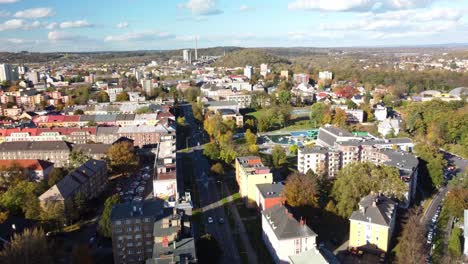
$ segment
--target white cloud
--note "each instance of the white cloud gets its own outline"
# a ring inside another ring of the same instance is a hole
[[[129,25],[129,23],[125,21],[120,23],[119,23],[115,26],[118,28],[127,28]]]
[[[58,23],[54,22],[50,22],[52,23],[47,24],[45,28],[51,30],[55,29],[56,27],[57,29]]]
[[[53,15],[54,15],[54,11],[50,8],[31,8],[33,9],[28,9],[16,12],[14,16],[17,18],[22,18],[31,19],[49,17]]]
[[[25,43],[25,40],[16,38],[9,38],[11,39],[6,39],[7,42],[14,44],[21,44]]]
[[[72,28],[76,28],[91,27],[94,25],[90,23],[85,20],[78,20],[76,21],[67,21],[60,23],[59,27],[62,29]]]
[[[215,0],[190,0],[184,4],[180,4],[179,7],[182,8],[190,9],[193,15],[200,16],[216,15],[224,12],[216,8],[217,1]]]
[[[39,21],[29,22],[24,21],[26,20],[20,19],[11,19],[1,23],[0,24],[0,31],[13,30],[29,30],[39,28],[45,25],[45,24]]]
[[[8,20],[0,24],[0,31],[11,30],[20,29],[25,26],[25,24],[24,20],[20,19],[10,19],[12,20]]]
[[[357,12],[376,11],[403,10],[408,9],[427,7],[436,0],[432,0],[360,0],[336,0],[332,1],[328,0],[296,0],[291,3],[288,6],[289,9],[298,10],[311,10],[334,11],[353,11]]]
[[[15,3],[21,1],[19,0],[0,0],[0,4]]]
[[[175,35],[164,32],[152,31],[145,31],[143,32],[133,32],[119,35],[109,36],[105,37],[104,41],[109,42],[116,42],[137,41],[152,41],[157,40],[174,39]]]
[[[252,8],[244,4],[240,6],[239,10],[242,12],[248,11],[252,9]]]
[[[80,38],[80,36],[63,31],[52,31],[48,33],[48,40],[52,42],[67,41],[76,40]]]

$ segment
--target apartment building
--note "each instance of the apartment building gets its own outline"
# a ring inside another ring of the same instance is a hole
[[[28,175],[29,179],[33,181],[40,181],[48,178],[50,173],[54,167],[52,163],[46,161],[40,160],[36,160],[33,159],[29,160],[0,160],[0,172],[3,176],[8,177],[8,171],[14,168],[19,170],[26,175]]]
[[[256,184],[271,183],[273,182],[273,176],[268,167],[264,166],[259,156],[248,156],[246,157],[238,157],[235,164],[236,168],[236,180],[239,187],[239,192],[241,197],[244,198],[246,203],[249,208],[255,206],[257,191]]]
[[[324,263],[328,263],[318,250],[316,244],[317,234],[306,225],[305,221],[301,218],[298,220],[288,208],[281,204],[277,204],[263,211],[262,212],[262,238],[275,263],[300,263],[294,260],[296,256],[306,253],[308,254],[308,263],[315,263],[319,264]]]
[[[87,198],[85,199],[91,199],[95,198],[104,190],[107,185],[108,180],[107,169],[107,163],[102,160],[97,160],[91,159],[84,163],[66,176],[56,184],[48,189],[48,190],[39,196],[39,200],[42,206],[44,207],[51,203],[63,203],[65,210],[73,210],[70,206],[72,205],[74,196],[75,197],[79,192]]]
[[[382,194],[372,193],[367,196],[363,197],[359,203],[359,209],[353,212],[350,217],[350,231],[349,248],[361,248],[373,250],[379,250],[383,252],[387,252],[389,248],[389,244],[394,230],[396,215],[396,203]]]
[[[54,163],[54,166],[59,167],[65,167],[69,165],[69,153],[71,152],[72,148],[71,144],[67,142],[63,141],[42,141],[38,142],[4,142],[0,144],[0,160],[10,160],[31,159],[42,160]]]
[[[260,210],[264,210],[274,206],[274,205],[279,204],[284,200],[281,196],[282,190],[283,192],[284,184],[282,183],[277,183],[275,182],[273,183],[257,184],[256,187],[257,187],[257,191],[256,202],[257,206]]]
[[[153,200],[135,203],[137,202],[132,202],[115,205],[111,213],[111,226],[114,263],[119,264],[150,263],[148,264],[167,263],[186,264],[197,263],[194,240],[191,236],[191,227],[189,222],[182,211],[175,208],[166,208],[162,200]]]

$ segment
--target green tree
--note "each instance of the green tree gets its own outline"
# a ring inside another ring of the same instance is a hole
[[[289,105],[289,104],[291,97],[291,93],[287,90],[280,90],[277,95],[278,101],[281,105]]]
[[[84,113],[85,112],[81,109],[76,109],[78,110],[74,110],[73,114],[76,115],[83,115]]]
[[[294,155],[297,155],[298,151],[298,147],[295,143],[293,146],[292,144],[289,148],[290,153]]]
[[[104,209],[100,220],[99,221],[99,230],[102,235],[106,237],[111,237],[111,220],[110,218],[113,206],[118,203],[119,203],[119,196],[118,194],[114,194],[106,199],[104,206]]]
[[[339,127],[343,128],[346,127],[347,121],[347,115],[345,111],[339,108],[336,108],[335,111],[335,113],[333,117],[333,124],[334,124]]]
[[[66,216],[64,204],[61,202],[52,201],[48,201],[43,204],[42,205],[42,210],[40,215],[40,219],[44,221],[49,221],[55,224],[56,229],[61,229],[66,221]]]
[[[213,165],[212,165],[210,170],[214,173],[218,175],[224,175],[225,171],[224,172],[224,168],[222,164],[218,162],[219,163],[217,163]]]
[[[125,101],[129,101],[129,96],[127,92],[123,92],[118,94],[117,93],[116,100],[116,101],[121,102]]]
[[[63,168],[53,168],[48,178],[48,183],[49,187],[51,187],[57,183],[65,177],[67,173]]]
[[[423,172],[423,175],[429,175],[431,182],[434,187],[439,188],[442,184],[444,180],[443,172],[443,168],[447,165],[447,161],[443,157],[436,147],[424,143],[416,144],[414,149],[415,153],[419,156],[420,160],[422,160],[421,168]]]
[[[70,167],[70,171],[75,169],[82,165],[82,164],[86,162],[91,158],[83,152],[82,151],[72,150],[69,155]]]
[[[98,103],[108,102],[110,101],[109,97],[107,93],[103,91],[101,91],[97,94],[96,99]]]
[[[37,199],[36,188],[36,184],[32,182],[24,181],[20,181],[12,185],[4,192],[0,194],[0,207],[7,209],[11,213],[15,215],[19,215],[24,214],[28,218],[37,218],[39,212],[38,207],[39,205]],[[33,207],[36,206],[36,208]]]
[[[203,104],[196,103],[192,103],[192,110],[194,118],[199,122],[202,123],[204,118],[203,115]]]
[[[272,151],[271,158],[273,166],[273,167],[277,168],[282,167],[286,162],[287,164],[287,156],[285,151],[281,146],[277,145],[275,145]]]
[[[424,243],[420,242],[426,240],[425,235],[425,230],[423,225],[421,225],[420,220],[422,215],[421,208],[414,208],[410,210],[410,212],[407,221],[403,226],[403,230],[398,242],[396,253],[397,263],[406,264],[419,264],[423,262],[426,254],[426,249]]]
[[[6,243],[4,249],[0,253],[0,258],[2,261],[2,263],[9,264],[23,263],[26,264],[30,263],[41,264],[47,264],[52,263],[51,252],[48,243],[44,234],[43,230],[39,229],[25,229],[22,233],[18,234],[19,233],[14,234],[12,239],[10,243]]]
[[[133,146],[134,145],[127,141],[122,141],[111,146],[107,152],[107,156],[110,161],[110,165],[113,171],[121,173],[127,173],[129,172],[138,165],[137,157]]]
[[[343,217],[349,217],[353,210],[357,209],[357,206],[362,197],[368,195],[371,191],[376,192],[381,192],[387,196],[399,199],[403,199],[404,195],[407,190],[407,186],[400,178],[398,169],[384,165],[378,165],[368,162],[358,162],[349,164],[341,169],[338,173],[332,188],[332,196],[335,200],[338,213]]]
[[[331,123],[332,119],[332,113],[329,106],[323,103],[319,102],[314,104],[313,104],[311,108],[310,119],[311,123],[318,127],[327,124]]]
[[[135,114],[140,114],[153,113],[153,110],[152,110],[147,106],[143,107],[142,107],[135,110]]]
[[[316,183],[313,178],[302,174],[295,173],[288,176],[287,180],[282,192],[282,196],[290,206],[295,207],[302,207],[307,206],[318,207],[318,193]]]
[[[461,241],[462,235],[462,231],[460,228],[456,227],[454,227],[451,233],[448,244],[448,250],[451,257],[457,258],[461,257],[462,253],[462,245]]]
[[[212,142],[212,143],[205,144],[204,147],[203,154],[208,158],[211,160],[218,160],[220,155],[220,151],[218,146],[216,143]]]
[[[358,105],[350,99],[347,99],[345,103],[347,105],[348,109],[357,109],[358,107]]]

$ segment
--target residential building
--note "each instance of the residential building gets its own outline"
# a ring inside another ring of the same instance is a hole
[[[186,63],[191,64],[192,60],[191,51],[189,50],[183,50],[183,61]]]
[[[12,66],[9,64],[0,64],[0,82],[7,81],[12,81],[16,80],[13,72]]]
[[[317,139],[316,144],[323,147],[330,147],[334,146],[335,142],[352,140],[354,139],[359,140],[359,138],[355,136],[351,133],[343,129],[336,127],[328,125],[327,125],[323,127],[320,127]]]
[[[387,119],[388,114],[387,107],[384,106],[380,104],[377,104],[374,108],[374,114],[375,120],[379,121],[383,121]]]
[[[282,182],[277,183],[273,182],[275,183],[256,184],[257,189],[256,202],[258,208],[262,211],[269,208],[281,203],[282,201],[281,193],[282,193],[285,184],[281,183]]]
[[[268,68],[268,64],[262,63],[260,66],[260,75],[263,75],[261,76],[266,77],[266,75],[271,71]]]
[[[153,87],[153,84],[152,79],[143,79],[139,82],[141,82],[142,90],[146,92],[146,94],[150,95],[152,91]]]
[[[42,160],[54,163],[54,166],[59,167],[65,167],[69,165],[69,153],[71,152],[72,148],[70,143],[63,141],[43,141],[39,142],[4,142],[0,144],[0,160],[10,160],[31,159],[35,159]]]
[[[13,168],[19,169],[26,175],[28,175],[29,179],[33,181],[40,181],[48,178],[50,173],[54,169],[53,163],[41,160],[29,159],[22,159],[18,160],[0,160],[0,173],[7,177],[8,171]]]
[[[109,101],[112,102],[113,102],[117,101],[117,95],[123,92],[123,88],[121,87],[116,87],[112,88],[108,88],[106,91],[109,97]]]
[[[197,263],[194,240],[191,234],[191,227],[190,223],[185,216],[183,210],[179,210],[175,208],[168,208],[164,206],[164,202],[160,200],[151,200],[153,201],[136,202],[132,202],[115,205],[111,213],[111,225],[112,241],[114,257],[114,263],[119,264],[134,264],[138,263],[159,264],[164,263],[187,264]]]
[[[331,80],[333,77],[333,73],[328,71],[322,71],[324,72],[319,72],[319,79],[324,80]]]
[[[353,212],[350,217],[350,224],[349,247],[352,248],[360,248],[385,252],[389,251],[389,244],[395,227],[396,211],[396,203],[382,194],[372,193],[367,196],[362,198],[359,204],[359,209]]]
[[[26,73],[25,78],[26,79],[32,82],[32,84],[37,84],[41,82],[40,73],[36,71],[31,71]]]
[[[66,176],[56,184],[48,189],[48,190],[39,196],[39,200],[42,207],[46,207],[54,203],[61,203],[64,207],[65,211],[74,210],[72,206],[74,197],[80,193],[82,195],[89,200],[97,197],[104,190],[107,185],[108,180],[107,169],[107,163],[102,160],[98,160],[90,159]]]
[[[247,206],[251,207],[255,206],[257,191],[256,185],[264,183],[273,183],[273,176],[268,167],[264,166],[259,156],[248,156],[246,157],[240,157],[236,158],[236,180],[239,187],[239,192],[241,197],[245,199]]]
[[[249,79],[251,79],[253,74],[254,74],[254,70],[252,66],[247,65],[246,67],[245,65],[244,72],[244,76],[245,76]]]
[[[295,82],[295,83],[299,84],[303,84],[307,85],[309,82],[309,75],[307,74],[302,73],[298,74],[294,74],[293,77],[293,78]]]
[[[215,112],[219,114],[220,114],[223,120],[234,120],[236,124],[238,127],[242,127],[243,125],[243,117],[242,115],[235,112],[234,110],[230,109],[219,109]]]
[[[364,111],[360,109],[347,109],[343,111],[345,111],[347,116],[347,122],[350,123],[362,123],[364,120]]]
[[[282,78],[288,80],[289,76],[289,71],[287,70],[281,70],[280,74],[280,78]]]
[[[243,94],[237,93],[235,94],[229,95],[226,97],[226,101],[237,102],[239,108],[246,108],[250,107],[251,103],[251,98],[253,97],[249,94]]]
[[[402,120],[397,118],[387,118],[382,121],[378,123],[378,131],[382,136],[386,136],[390,134],[397,135],[400,131]]]
[[[305,222],[301,217],[299,222],[289,209],[287,207],[281,204],[277,204],[263,211],[262,212],[262,238],[275,263],[281,264],[286,263],[290,263],[290,257],[298,255],[311,250],[315,251],[317,246],[316,243],[317,234],[307,226]],[[317,262],[312,263],[327,263],[321,260]]]

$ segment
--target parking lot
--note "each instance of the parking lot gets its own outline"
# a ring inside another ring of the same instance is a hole
[[[134,173],[128,176],[119,178],[116,183],[114,188],[114,192],[120,195],[121,201],[126,202],[134,201],[136,202],[140,202],[144,200],[152,198],[152,180],[153,170],[151,166],[147,165],[142,167]]]

